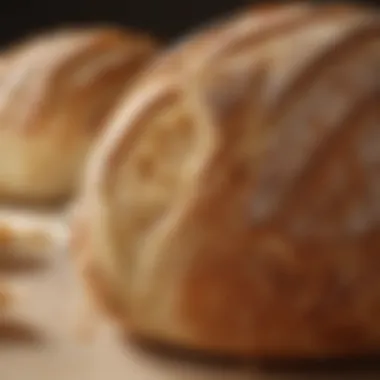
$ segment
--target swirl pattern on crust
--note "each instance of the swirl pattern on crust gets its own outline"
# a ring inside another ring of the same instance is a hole
[[[187,39],[159,58],[117,110],[106,135],[90,158],[73,228],[73,249],[95,292],[125,327],[144,336],[182,346],[222,353],[263,356],[330,356],[374,352],[380,349],[380,85],[380,20],[378,12],[362,8],[295,4],[248,11]]]
[[[61,29],[29,38],[12,46],[2,54],[2,64],[0,72],[0,195],[4,200],[45,202],[60,200],[69,196],[76,187],[78,180],[82,173],[83,162],[89,148],[121,94],[157,50],[157,44],[151,38],[140,33],[115,27],[100,27]]]

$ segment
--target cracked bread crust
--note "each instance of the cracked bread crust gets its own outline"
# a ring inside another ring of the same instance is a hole
[[[6,201],[33,203],[53,202],[67,199],[77,187],[87,153],[122,93],[128,89],[133,79],[146,64],[157,50],[158,45],[153,39],[140,33],[115,27],[99,26],[99,27],[56,30],[26,39],[3,52],[0,79],[0,198]]]
[[[185,347],[232,355],[276,357],[308,357],[374,353],[380,349],[380,192],[380,20],[378,12],[360,8],[295,4],[250,11],[188,38],[159,58],[116,112],[109,129],[89,160],[79,204],[84,230],[73,227],[73,236],[83,244],[72,244],[78,261],[86,257],[87,265],[97,269],[123,312],[120,322],[126,328],[152,339]]]

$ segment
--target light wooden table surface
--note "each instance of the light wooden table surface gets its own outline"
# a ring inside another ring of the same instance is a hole
[[[0,315],[0,380],[159,380],[310,380],[337,380],[346,379],[369,380],[380,380],[380,370],[343,372],[287,371],[276,370],[269,371],[259,370],[253,365],[237,367],[222,367],[197,363],[193,361],[179,360],[145,351],[133,344],[124,342],[113,333],[113,329],[104,321],[100,323],[96,336],[93,340],[83,341],[78,339],[77,330],[79,315],[78,307],[82,298],[81,288],[65,252],[49,256],[47,267],[14,272],[9,278],[22,287],[20,297],[7,315]]]

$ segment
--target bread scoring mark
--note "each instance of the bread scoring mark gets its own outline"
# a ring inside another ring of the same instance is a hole
[[[207,129],[213,130],[215,135],[215,151],[211,158],[205,163],[202,176],[198,180],[202,183],[207,184],[208,193],[219,192],[225,184],[241,190],[242,186],[246,188],[250,186],[254,177],[256,157],[260,156],[266,136],[262,129],[262,92],[266,85],[267,75],[265,68],[259,63],[254,67],[241,67],[238,71],[227,68],[206,77],[200,75],[198,79],[202,86],[200,98],[203,107],[200,111],[208,115],[208,125]],[[213,58],[204,66],[205,74],[216,62]]]
[[[328,27],[335,22],[335,27],[339,26],[338,20],[342,26],[351,20],[357,19],[359,15],[355,15],[345,9],[335,9],[331,6],[331,11],[327,13],[326,9],[300,6],[298,3],[298,6],[293,8],[289,7],[279,11],[271,13],[269,18],[265,13],[252,14],[248,24],[249,28],[244,29],[239,22],[234,29],[224,31],[227,37],[235,36],[230,44],[225,44],[222,53],[224,59],[233,60],[240,55],[246,55],[252,60],[252,54],[261,49],[268,49],[269,44],[274,43],[280,45],[280,41],[299,35],[299,30],[311,30],[320,27],[324,24]],[[235,34],[230,32],[234,30]]]
[[[340,64],[349,64],[351,57],[355,58],[355,54],[364,50],[366,47],[378,42],[380,32],[379,19],[375,15],[372,19],[368,14],[364,14],[362,18],[347,21],[351,27],[345,28],[342,36],[338,40],[336,35],[330,37],[334,42],[318,57],[290,83],[278,99],[276,103],[270,120],[276,125],[288,112],[292,105],[296,104],[301,94],[311,88],[311,84],[318,82],[320,76],[324,75],[324,71]],[[370,61],[366,64],[372,68],[372,74],[376,74],[378,68]],[[376,57],[379,52],[373,49],[373,53],[374,57],[372,62],[376,63]],[[337,70],[334,74],[339,74]]]
[[[135,271],[130,272],[134,282],[138,270],[136,266],[144,266],[145,258],[143,257],[145,244],[152,239],[156,230],[167,216],[188,182],[187,166],[191,163],[191,159],[196,141],[195,130],[189,117],[177,97],[175,101],[177,109],[173,112],[173,102],[156,109],[150,116],[149,128],[142,130],[140,135],[128,153],[128,158],[117,170],[119,180],[111,191],[110,206],[114,208],[113,215],[114,219],[113,228],[115,232],[115,238],[119,242],[118,247],[120,253],[117,259],[120,266]],[[131,216],[126,219],[126,214]]]
[[[185,78],[184,85],[189,84],[188,75],[197,71],[209,57],[215,55],[218,51],[224,54],[228,49],[232,49],[236,46],[240,39],[248,34],[257,37],[258,41],[263,40],[268,33],[268,38],[272,36],[272,31],[274,26],[281,25],[281,32],[287,30],[291,25],[295,25],[302,20],[311,12],[312,8],[306,4],[295,4],[290,6],[288,5],[265,10],[264,16],[260,8],[251,10],[244,16],[238,15],[238,19],[224,20],[208,27],[204,30],[198,33],[193,34],[188,38],[182,39],[167,50],[165,54],[153,63],[149,77],[174,72],[179,77]]]
[[[150,114],[145,115],[145,109],[159,109],[167,103],[176,98],[177,84],[169,76],[163,85],[160,81],[153,81],[149,83],[142,83],[139,91],[133,92],[120,102],[119,106],[114,113],[107,129],[99,139],[99,142],[92,153],[87,166],[84,192],[90,194],[95,190],[94,195],[107,199],[109,192],[113,189],[116,179],[116,170],[124,160],[128,160],[128,155],[144,127],[144,123]]]
[[[106,193],[114,188],[117,175],[108,171],[107,167],[119,168],[121,164],[127,161],[135,145],[147,129],[148,121],[163,109],[167,109],[171,105],[176,102],[179,96],[177,84],[169,78],[164,87],[160,82],[155,81],[145,86],[143,85],[137,93],[133,93],[131,97],[128,97],[125,103],[121,104],[115,115],[110,129],[100,144],[99,149],[101,156],[99,160],[95,157],[95,161],[104,162],[103,166],[98,170],[98,165],[93,165],[96,183],[105,183],[103,189]],[[92,155],[97,158],[97,152]]]

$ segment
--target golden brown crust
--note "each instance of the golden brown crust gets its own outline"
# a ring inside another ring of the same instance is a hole
[[[108,131],[89,160],[83,192],[79,201],[85,234],[75,259],[87,258],[86,265],[97,269],[104,285],[125,312],[119,322],[142,335],[188,347],[232,354],[264,356],[328,356],[374,352],[380,349],[380,281],[378,275],[380,259],[380,155],[380,14],[361,8],[319,6],[295,4],[249,12],[192,37],[167,52],[141,79],[133,92],[118,109]]]
[[[115,27],[99,27],[57,30],[27,39],[4,52],[3,57],[5,63],[0,75],[0,141],[1,160],[0,171],[0,197],[5,200],[32,201],[45,202],[68,197],[77,185],[86,152],[117,102],[120,95],[130,87],[131,81],[150,60],[157,50],[157,43],[149,36]]]

